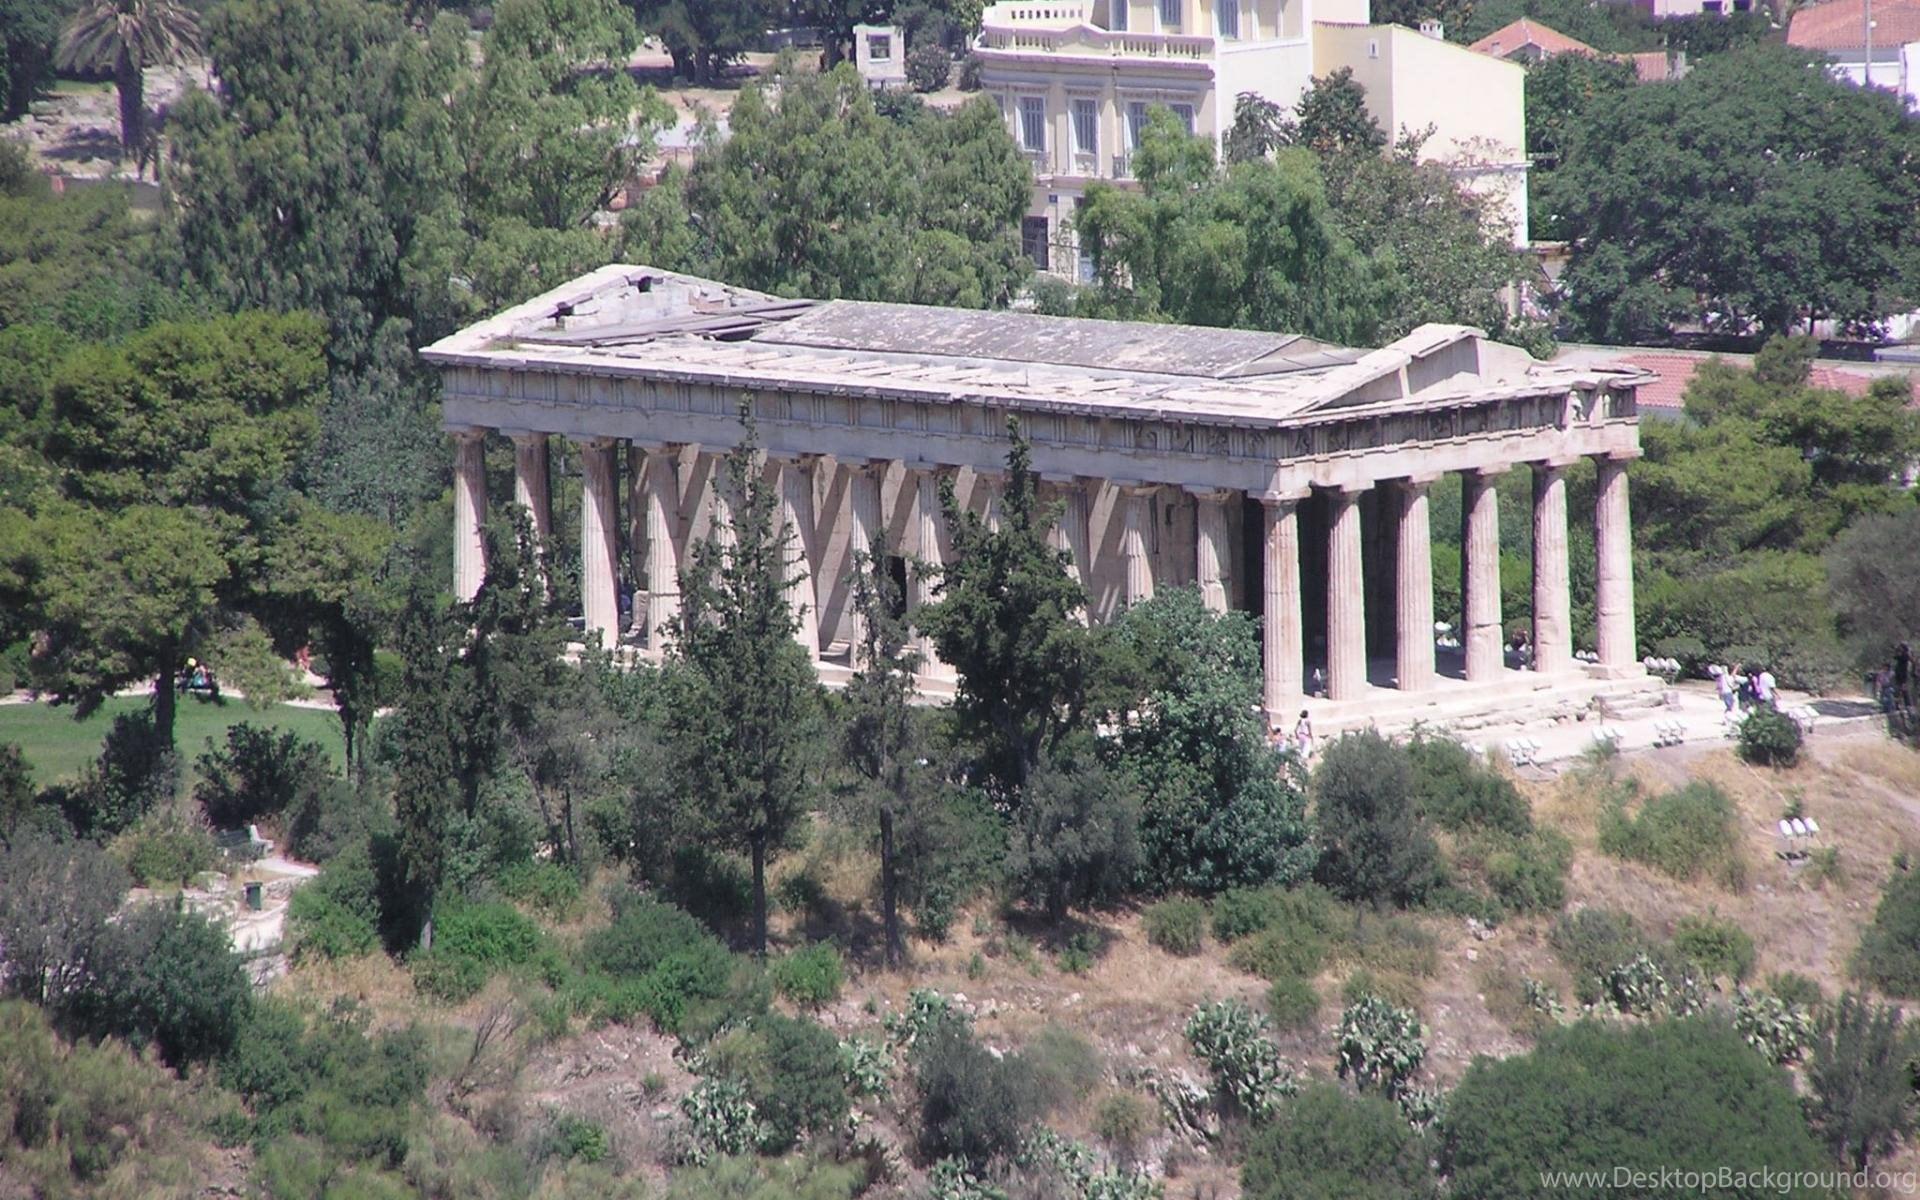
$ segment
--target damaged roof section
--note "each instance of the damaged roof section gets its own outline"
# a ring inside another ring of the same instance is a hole
[[[1347,348],[1295,334],[840,300],[789,299],[645,266],[608,266],[442,340],[422,352],[436,364],[623,375],[817,393],[879,395],[1109,414],[1192,418],[1234,425],[1273,426],[1328,409],[1425,407],[1476,397],[1638,384],[1643,372],[1544,364],[1467,326],[1425,325],[1379,351]]]

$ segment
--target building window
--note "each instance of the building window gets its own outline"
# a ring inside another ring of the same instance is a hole
[[[878,62],[891,60],[891,35],[871,35],[868,39],[869,60]]]
[[[1240,0],[1216,0],[1216,14],[1218,35],[1224,39],[1238,39],[1240,35]]]
[[[1071,108],[1075,149],[1079,154],[1098,155],[1098,110],[1096,100],[1075,98],[1071,102]]]
[[[1128,7],[1131,0],[1109,0],[1109,30],[1123,32],[1129,29],[1129,16]]]
[[[1192,136],[1195,132],[1195,110],[1193,104],[1183,103],[1175,103],[1168,106],[1174,116],[1182,125],[1187,133]]]
[[[1161,24],[1165,29],[1177,31],[1182,24],[1182,8],[1183,0],[1159,0],[1159,15]]]
[[[1044,151],[1046,144],[1046,115],[1044,99],[1039,97],[1020,97],[1018,106],[1020,118],[1022,146],[1029,151]]]
[[[1132,152],[1140,149],[1148,117],[1148,103],[1141,101],[1130,101],[1127,105],[1128,147]]]
[[[1023,218],[1021,230],[1022,253],[1032,261],[1037,270],[1044,272],[1049,269],[1049,223],[1047,217],[1030,217]]]

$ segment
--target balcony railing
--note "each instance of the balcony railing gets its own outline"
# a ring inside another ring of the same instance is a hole
[[[1051,25],[1066,28],[1088,23],[1092,19],[1093,0],[1002,0],[989,6],[983,14],[983,24],[1034,26]]]
[[[1002,0],[986,9],[978,42],[979,48],[1053,53],[1072,48],[1113,56],[1201,61],[1212,59],[1216,51],[1217,39],[1207,35],[1102,30],[1091,25],[1093,0]]]

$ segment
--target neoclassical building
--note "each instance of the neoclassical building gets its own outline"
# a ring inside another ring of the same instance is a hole
[[[1168,586],[1197,585],[1209,607],[1245,610],[1261,618],[1266,706],[1275,717],[1318,703],[1333,725],[1366,714],[1597,688],[1644,674],[1636,661],[1627,466],[1639,453],[1635,388],[1650,377],[1634,370],[1546,365],[1469,327],[1428,325],[1380,350],[1348,349],[1296,335],[857,302],[784,299],[638,265],[606,267],[431,345],[422,354],[443,371],[443,420],[455,444],[456,592],[471,597],[485,575],[480,531],[488,504],[482,439],[513,439],[515,495],[541,533],[550,532],[550,440],[571,439],[583,463],[581,566],[585,636],[657,654],[678,606],[678,571],[694,543],[725,534],[730,503],[722,459],[742,439],[741,405],[750,410],[805,572],[793,588],[802,642],[829,679],[844,673],[858,634],[849,581],[853,552],[881,531],[913,605],[928,601],[934,585],[909,563],[940,563],[949,550],[937,489],[950,476],[961,502],[993,519],[1014,417],[1031,442],[1033,469],[1061,518],[1052,533],[1087,590],[1095,622]],[[1522,466],[1532,472],[1532,642],[1524,659],[1508,653],[1502,632],[1496,478]],[[1436,639],[1429,487],[1447,472],[1461,476],[1464,629]],[[1571,627],[1568,520],[1592,520],[1597,552],[1596,629]],[[1566,472],[1583,457],[1597,468],[1594,511],[1570,515]],[[933,662],[923,683],[938,694],[944,669]]]

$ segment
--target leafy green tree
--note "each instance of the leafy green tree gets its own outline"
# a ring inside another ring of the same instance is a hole
[[[1915,146],[1920,130],[1892,97],[1839,83],[1799,51],[1777,46],[1757,46],[1710,58],[1672,86],[1631,88],[1597,101],[1565,142],[1565,154],[1545,197],[1576,249],[1563,281],[1574,322],[1587,337],[1621,344],[1664,335],[1672,322],[1690,320],[1732,332],[1786,332],[1803,323],[1827,318],[1869,326],[1909,306],[1916,289],[1917,237],[1911,215],[1920,201]]]
[[[1081,752],[1044,757],[1024,783],[1008,867],[1013,886],[1025,899],[1042,904],[1049,918],[1058,923],[1072,906],[1113,899],[1126,892],[1144,865],[1139,833],[1140,803],[1137,791],[1129,779],[1104,767],[1083,747],[1073,747]]]
[[[0,846],[10,845],[18,830],[21,819],[29,813],[37,801],[38,794],[32,783],[32,772],[19,745],[14,743],[0,743]]]
[[[706,85],[715,82],[724,68],[741,56],[777,20],[772,0],[632,0],[640,28],[661,39],[673,58],[676,74]]]
[[[1852,1171],[1865,1171],[1872,1160],[1893,1150],[1920,1122],[1915,1105],[1912,1072],[1920,1042],[1897,1007],[1878,1005],[1863,997],[1846,994],[1822,1016],[1808,1060],[1807,1077],[1811,1092],[1807,1120],[1835,1158]]]
[[[1863,516],[1845,529],[1826,554],[1830,594],[1841,632],[1854,648],[1859,661],[1879,665],[1891,659],[1891,648],[1902,642],[1920,642],[1920,507],[1901,512]]]
[[[1735,1163],[1750,1182],[1725,1191],[1740,1197],[1825,1195],[1809,1182],[1794,1180],[1783,1194],[1781,1175],[1823,1170],[1825,1156],[1809,1134],[1785,1074],[1748,1049],[1730,1024],[1713,1018],[1688,1018],[1630,1026],[1587,1021],[1548,1032],[1531,1053],[1500,1059],[1478,1058],[1449,1097],[1442,1123],[1442,1161],[1451,1176],[1451,1194],[1471,1200],[1566,1195],[1569,1188],[1552,1186],[1548,1172],[1587,1171],[1610,1181],[1615,1171],[1713,1172]],[[1698,1194],[1654,1177],[1635,1194],[1664,1198]],[[1570,1194],[1600,1196],[1602,1188],[1574,1186]]]
[[[791,532],[776,521],[774,490],[758,467],[756,437],[750,428],[746,440],[725,461],[733,489],[742,500],[733,510],[731,545],[712,540],[695,547],[681,578],[682,608],[668,656],[668,684],[674,700],[667,709],[666,732],[673,768],[683,796],[682,834],[745,851],[752,866],[753,945],[763,958],[767,947],[766,864],[783,846],[806,806],[808,753],[819,692],[810,660],[795,640],[798,621],[786,599],[794,567]]]
[[[114,186],[75,188],[54,196],[46,177],[29,161],[25,147],[0,143],[0,286],[0,326],[10,330],[0,348],[0,363],[9,376],[0,412],[11,406],[26,416],[43,401],[53,366],[69,349],[62,333],[105,341],[116,339],[161,317],[187,316],[193,302],[156,274],[151,266],[156,238],[152,224],[135,216],[129,202],[130,190]],[[12,327],[36,323],[45,327],[12,331]]]
[[[957,739],[973,749],[980,782],[1000,802],[1015,803],[1040,760],[1087,719],[1086,703],[1093,660],[1085,628],[1073,616],[1086,603],[1083,589],[1066,573],[1067,555],[1047,542],[1052,514],[1040,506],[1027,443],[1013,421],[999,528],[958,505],[950,478],[942,482],[941,499],[951,537],[952,553],[940,576],[940,599],[914,613],[914,621],[930,637],[938,657],[956,670],[959,684],[951,715]]]
[[[1285,108],[1256,92],[1241,92],[1236,98],[1233,123],[1223,138],[1222,157],[1229,164],[1264,158],[1292,141],[1297,129]]]
[[[1377,154],[1387,149],[1388,137],[1365,107],[1365,88],[1354,80],[1351,68],[1342,67],[1325,76],[1312,79],[1296,104],[1291,141],[1324,156],[1339,153]]]
[[[1417,903],[1438,883],[1441,869],[1437,846],[1418,811],[1411,761],[1406,751],[1371,731],[1346,735],[1328,745],[1313,775],[1312,786],[1321,852],[1318,876],[1329,887],[1349,899],[1403,905]]]
[[[1278,1106],[1271,1120],[1258,1129],[1242,1170],[1241,1183],[1248,1200],[1278,1200],[1309,1195],[1330,1200],[1423,1200],[1436,1194],[1437,1186],[1428,1164],[1427,1140],[1410,1127],[1396,1104],[1379,1096],[1350,1096],[1333,1085],[1318,1082]]]
[[[84,0],[62,31],[55,57],[59,69],[90,72],[111,70],[118,94],[122,155],[136,157],[143,167],[148,157],[143,69],[151,66],[176,65],[201,51],[199,15],[192,7],[169,0]]]
[[[95,953],[130,884],[126,873],[119,863],[89,840],[58,842],[37,834],[13,838],[0,853],[0,978],[5,992],[42,1005],[65,1006],[86,983],[95,967]]]
[[[8,121],[23,114],[45,86],[52,81],[57,43],[61,28],[72,7],[66,0],[8,0],[0,5],[0,44],[4,49],[4,63],[0,65],[0,102],[4,102],[3,114]]]
[[[155,1044],[166,1061],[184,1075],[189,1065],[218,1057],[234,1044],[252,1000],[252,990],[224,927],[179,903],[146,905],[111,926],[95,953],[95,974],[76,1007],[83,1023],[100,1032],[122,1035],[137,1045]]]
[[[899,919],[899,867],[896,846],[896,825],[901,813],[928,791],[925,775],[914,770],[921,739],[911,706],[915,693],[914,677],[921,656],[912,648],[901,590],[886,567],[884,534],[877,532],[870,547],[855,550],[854,605],[862,633],[855,657],[860,665],[842,693],[845,715],[842,743],[847,760],[864,782],[862,792],[870,799],[878,829],[881,863],[881,904],[885,958],[889,966],[899,967],[905,954]]]
[[[729,116],[730,137],[699,155],[681,190],[657,187],[627,224],[629,256],[781,294],[982,307],[1005,304],[1030,267],[1019,251],[1017,231],[1030,196],[1031,174],[992,103],[978,98],[948,116],[919,106],[896,119],[878,112],[870,89],[849,65],[829,73],[780,76],[777,99],[759,85],[745,88]]]
[[[1082,245],[1092,248],[1097,284],[1080,300],[1087,315],[1173,320],[1193,324],[1286,330],[1354,345],[1372,342],[1380,319],[1370,302],[1376,283],[1371,268],[1338,229],[1314,155],[1297,149],[1220,169],[1206,140],[1189,136],[1167,111],[1151,111],[1133,165],[1138,191],[1092,183],[1076,221]]]
[[[1260,707],[1259,651],[1253,621],[1243,612],[1216,614],[1206,609],[1196,588],[1159,591],[1152,600],[1129,608],[1104,635],[1112,643],[1106,669],[1134,677],[1137,701],[1127,704],[1120,731],[1118,762],[1143,791],[1140,833],[1144,881],[1154,889],[1212,893],[1232,887],[1295,882],[1310,873],[1314,859],[1303,796],[1285,778],[1281,763],[1267,743]]]
[[[1636,86],[1635,70],[1630,63],[1586,54],[1568,53],[1549,57],[1529,66],[1525,82],[1525,146],[1531,165],[1528,178],[1530,230],[1538,237],[1559,239],[1565,237],[1561,216],[1550,206],[1547,180],[1565,158],[1568,141],[1582,128],[1592,107]]]

